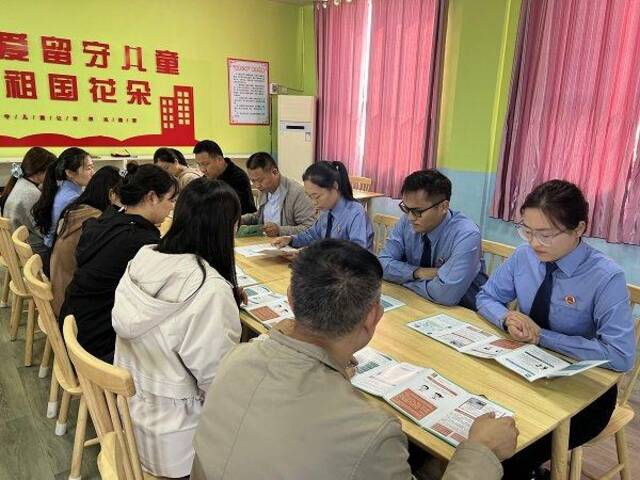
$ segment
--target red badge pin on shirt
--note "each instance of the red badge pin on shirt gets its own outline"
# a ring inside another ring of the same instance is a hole
[[[567,305],[574,305],[576,302],[575,296],[569,295],[565,297],[565,301]]]

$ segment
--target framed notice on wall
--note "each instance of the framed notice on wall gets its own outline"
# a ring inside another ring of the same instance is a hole
[[[269,96],[269,62],[227,58],[228,73],[229,105],[229,122],[233,125],[270,125]]]

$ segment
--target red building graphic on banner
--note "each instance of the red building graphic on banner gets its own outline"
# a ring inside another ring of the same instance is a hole
[[[20,138],[0,135],[0,147],[16,147],[39,146],[45,147],[66,146],[141,146],[148,147],[161,145],[174,146],[192,145],[196,143],[194,127],[194,91],[192,86],[175,85],[172,97],[160,97],[159,102],[160,133],[139,135],[120,140],[115,138],[99,135],[76,138],[61,134],[47,133],[35,134]],[[100,122],[95,122],[91,128],[99,129]],[[89,117],[93,120],[93,116]]]

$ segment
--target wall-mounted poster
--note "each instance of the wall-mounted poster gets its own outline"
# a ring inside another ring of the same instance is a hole
[[[0,32],[0,147],[49,146],[133,146],[190,145],[195,143],[194,84],[206,77],[194,75],[189,59],[184,65],[181,53],[169,44],[158,44],[154,42],[134,43],[122,36],[117,40],[109,40],[84,29],[62,29],[67,33],[57,37],[51,31],[26,32],[22,30],[3,28]]]
[[[229,102],[229,121],[231,125],[270,125],[269,96],[269,62],[227,58],[228,74]]]

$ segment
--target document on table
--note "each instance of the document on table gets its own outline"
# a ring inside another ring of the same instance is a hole
[[[471,394],[432,369],[419,367],[408,363],[398,363],[390,357],[370,347],[366,347],[354,355],[358,363],[355,376],[350,380],[355,387],[382,398],[395,408],[406,415],[423,428],[455,446],[466,439],[470,428],[474,420],[485,413],[494,412],[496,417],[513,416],[512,412],[497,404],[483,397]]]
[[[267,328],[271,328],[275,324],[283,320],[294,318],[293,312],[287,300],[286,296],[276,293],[264,285],[255,285],[244,289],[248,299],[248,304],[241,307],[249,314],[264,324]]]
[[[297,252],[297,249],[290,247],[277,248],[267,242],[263,244],[259,244],[234,248],[235,252],[245,257],[252,258],[250,257],[269,256],[285,256]]]
[[[571,376],[608,362],[605,361],[583,361],[570,363],[534,345],[521,343],[514,340],[500,337],[477,327],[444,314],[440,314],[408,323],[408,327],[463,353],[482,358],[494,359],[499,363],[530,381],[534,381],[543,378]]]

